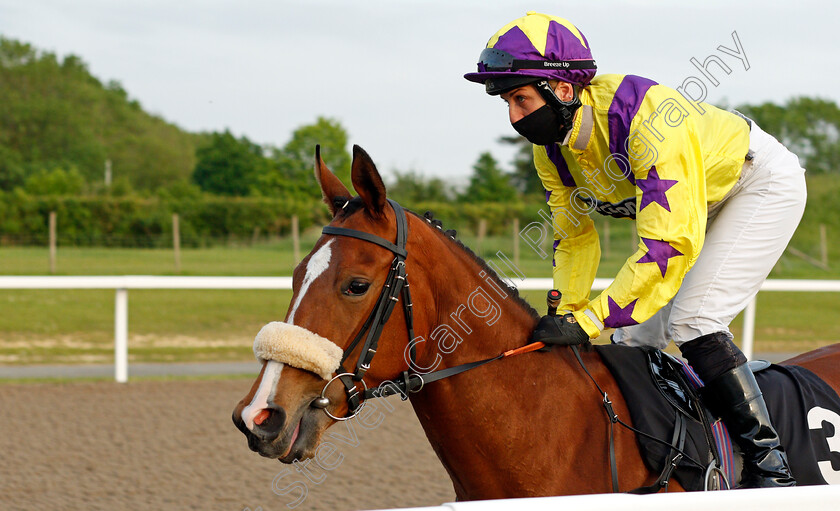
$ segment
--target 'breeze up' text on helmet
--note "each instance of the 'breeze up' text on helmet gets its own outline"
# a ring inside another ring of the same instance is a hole
[[[467,80],[479,83],[484,83],[488,94],[497,95],[514,88],[543,80],[558,80],[581,86],[587,85],[595,75],[596,67],[587,40],[575,26],[565,19],[532,12],[506,25],[492,36],[480,56],[477,72],[464,75]]]

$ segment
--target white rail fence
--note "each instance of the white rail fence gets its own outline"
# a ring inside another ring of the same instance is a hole
[[[705,511],[717,509],[747,511],[784,511],[797,510],[820,511],[836,511],[840,505],[840,485],[834,486],[806,486],[786,488],[747,489],[743,490],[640,495],[626,494],[606,494],[464,502],[454,502],[435,507],[409,508],[382,511],[507,511],[513,509],[526,509],[530,511],[553,511],[557,510],[580,511],[610,511],[623,510],[656,511]]]
[[[0,276],[0,289],[115,289],[115,344],[115,378],[117,382],[126,382],[128,378],[128,289],[162,289],[185,290],[210,289],[245,290],[292,290],[292,277],[190,277],[168,276]],[[765,281],[760,291],[836,292],[840,292],[840,280],[822,280],[779,279]],[[752,358],[754,347],[755,317],[756,302],[754,298],[745,309],[742,339],[742,349],[748,358]],[[553,287],[552,279],[530,278],[515,284],[521,290],[547,290]],[[611,279],[595,279],[593,290],[603,290],[611,283]]]

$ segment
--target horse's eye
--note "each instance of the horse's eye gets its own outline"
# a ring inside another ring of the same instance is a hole
[[[350,284],[344,294],[355,296],[362,295],[366,293],[368,289],[370,284],[367,282],[359,280],[353,280]]]

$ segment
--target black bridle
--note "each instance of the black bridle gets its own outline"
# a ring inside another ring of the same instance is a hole
[[[330,417],[336,420],[347,420],[358,414],[364,404],[364,399],[380,395],[367,387],[363,379],[375,355],[383,327],[390,317],[397,302],[402,301],[409,342],[414,338],[412,303],[406,274],[405,261],[407,255],[406,246],[408,231],[406,214],[402,207],[393,200],[388,199],[395,213],[397,230],[395,243],[375,235],[358,230],[329,226],[324,227],[322,233],[357,238],[380,246],[390,251],[395,255],[383,288],[373,309],[354,339],[344,351],[337,375],[328,382],[321,394],[321,399],[313,402],[313,406],[323,408]],[[336,379],[340,379],[346,388],[348,407],[348,415],[344,417],[333,416],[326,408],[330,402],[324,400],[327,387]],[[361,342],[361,351],[353,372],[347,371],[343,365],[350,355]],[[403,375],[405,391],[416,391],[410,381],[412,375],[418,379],[413,381],[422,388],[423,382],[421,376],[405,371]],[[415,363],[416,351],[412,343],[409,350],[412,365]],[[362,395],[357,387],[359,381],[365,389]]]
[[[411,295],[406,273],[405,260],[407,256],[406,245],[408,233],[408,224],[404,209],[395,201],[388,199],[395,213],[397,230],[395,243],[366,232],[346,228],[327,226],[321,231],[325,234],[352,237],[372,243],[387,249],[395,255],[383,288],[373,309],[354,339],[344,351],[337,373],[324,387],[319,397],[312,402],[313,407],[322,408],[329,417],[339,421],[348,420],[356,416],[364,405],[367,399],[400,394],[403,400],[407,399],[409,393],[419,392],[426,384],[458,374],[505,357],[529,352],[544,347],[543,343],[532,343],[522,348],[511,350],[490,358],[463,364],[428,373],[410,372],[417,367]],[[409,368],[401,373],[397,380],[385,382],[377,388],[369,389],[363,379],[375,355],[382,330],[398,301],[402,301],[408,337]],[[340,379],[345,387],[349,413],[343,417],[335,416],[326,408],[331,404],[325,393],[335,379]],[[352,373],[344,367],[344,363],[360,344],[364,336],[361,352]],[[363,391],[357,387],[358,382],[362,384]]]

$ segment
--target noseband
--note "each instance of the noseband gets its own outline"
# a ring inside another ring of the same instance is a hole
[[[389,250],[395,255],[384,285],[374,308],[353,341],[344,351],[337,375],[329,381],[323,390],[320,397],[313,402],[313,406],[324,409],[327,414],[335,420],[347,420],[356,416],[364,405],[364,399],[373,396],[363,379],[375,355],[382,331],[401,295],[409,342],[414,338],[412,304],[405,266],[405,260],[407,256],[406,246],[408,231],[406,214],[401,206],[393,200],[387,199],[395,212],[397,231],[395,244],[376,235],[357,230],[330,226],[323,227],[323,233],[360,239],[380,246]],[[348,415],[344,417],[333,416],[327,409],[329,401],[325,396],[327,388],[335,379],[340,379],[346,388],[348,407]],[[353,372],[345,370],[344,363],[360,343],[364,336],[360,355]],[[408,388],[414,387],[408,384],[411,376],[418,377],[422,388],[422,376],[404,372],[403,377]],[[409,351],[412,365],[415,361],[416,351],[412,343]],[[364,387],[364,392],[361,396],[356,382],[361,382]]]

